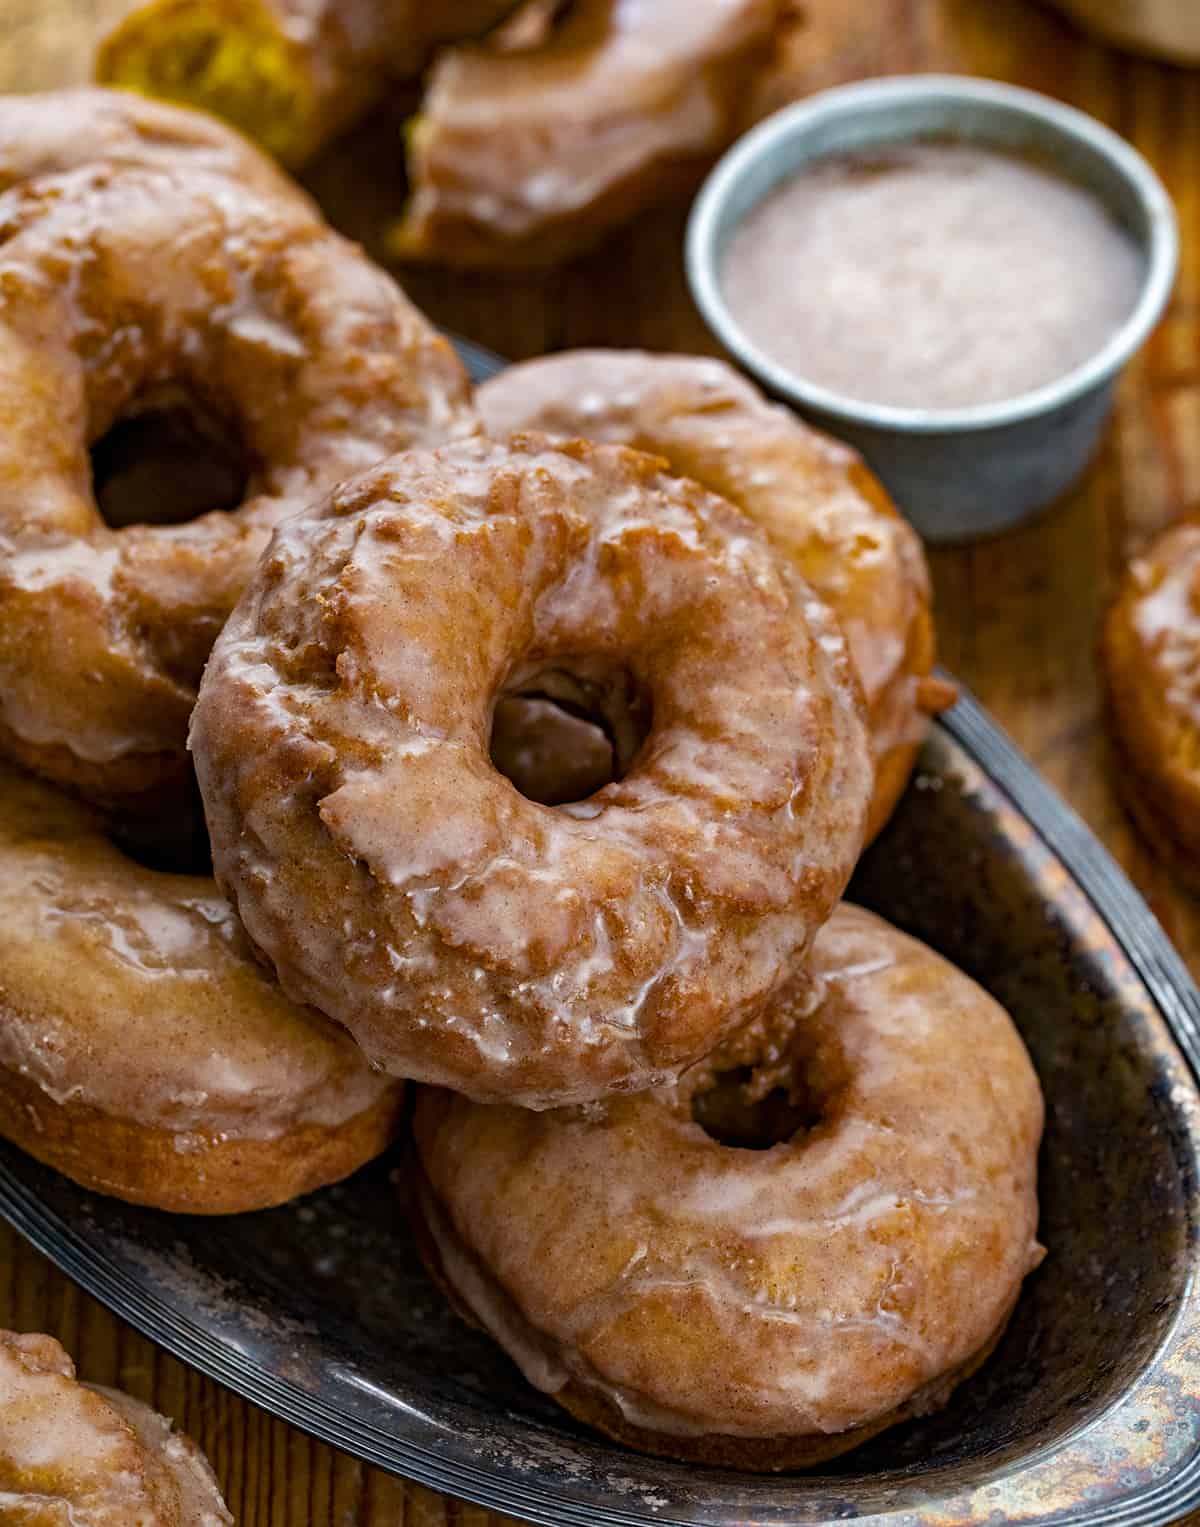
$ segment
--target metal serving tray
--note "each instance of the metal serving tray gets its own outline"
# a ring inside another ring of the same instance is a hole
[[[402,1149],[348,1181],[277,1211],[222,1220],[170,1217],[90,1195],[9,1147],[0,1147],[0,1211],[64,1271],[154,1341],[266,1409],[355,1456],[449,1493],[546,1526],[673,1523],[721,1527],[856,1520],[899,1527],[1002,1522],[1146,1526],[1174,1521],[1200,1504],[1200,1296],[1195,1285],[1200,1192],[1200,995],[1148,909],[1105,851],[968,697],[935,726],[908,796],[857,872],[851,895],[932,944],[988,987],[1010,1009],[1030,1048],[1049,1102],[1041,1167],[1041,1237],[1049,1249],[995,1355],[939,1415],[898,1428],[822,1470],[775,1478],[678,1465],[633,1454],[579,1427],[527,1384],[490,1342],[455,1319],[423,1274],[404,1220]]]

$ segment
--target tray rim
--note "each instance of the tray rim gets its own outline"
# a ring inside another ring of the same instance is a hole
[[[75,1228],[51,1213],[7,1166],[0,1162],[0,1214],[67,1276],[158,1346],[271,1414],[354,1457],[432,1489],[546,1527],[568,1524],[646,1527],[654,1512],[564,1498],[539,1483],[500,1474],[494,1467],[441,1457],[436,1448],[364,1425],[279,1375],[264,1372],[231,1345],[217,1345],[210,1334],[144,1285],[134,1284],[104,1255],[88,1246]],[[960,701],[936,722],[1016,809],[1092,906],[1154,1001],[1200,1097],[1200,991],[1149,906],[1101,842],[1043,778],[972,695],[960,686]],[[1200,1441],[1188,1458],[1169,1475],[1130,1495],[1055,1513],[1055,1519],[1083,1527],[1161,1527],[1200,1505]],[[505,364],[497,357],[454,335],[454,341],[477,376],[492,373]],[[1012,1472],[1035,1468],[1080,1438],[1078,1431],[1031,1455]],[[674,1527],[685,1527],[689,1517],[673,1516]],[[1163,1345],[1171,1343],[1178,1329],[1177,1320]],[[908,1515],[903,1506],[894,1513],[898,1522]]]

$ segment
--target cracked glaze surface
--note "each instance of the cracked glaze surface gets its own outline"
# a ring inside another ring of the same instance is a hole
[[[879,1421],[969,1362],[1005,1321],[1024,1276],[1038,1264],[1036,1159],[1044,1112],[1037,1077],[1008,1014],[979,987],[932,951],[864,910],[843,903],[815,940],[813,992],[792,991],[674,1087],[540,1116],[508,1107],[482,1107],[444,1091],[421,1091],[414,1128],[433,1214],[427,1218],[449,1286],[541,1389],[601,1395],[634,1427],[683,1438],[717,1433],[751,1440],[839,1433]],[[746,1067],[749,1101],[779,1086],[817,1101],[816,1125],[767,1149],[730,1148],[693,1122],[692,1103],[722,1071]]]
[[[197,1446],[148,1407],[126,1395],[77,1381],[73,1362],[59,1344],[48,1336],[0,1332],[0,1518],[12,1527],[213,1527],[233,1524],[212,1472]]]
[[[930,579],[920,541],[854,451],[803,424],[790,410],[768,402],[754,386],[724,363],[710,358],[628,351],[586,350],[558,354],[508,368],[479,389],[478,404],[485,427],[496,436],[527,428],[631,446],[664,457],[673,469],[733,501],[759,524],[833,610],[842,626],[865,693],[878,777],[868,836],[873,836],[894,807],[932,713],[950,700],[948,687],[930,678],[934,657]]]
[[[37,177],[102,163],[167,170],[191,168],[224,174],[262,194],[281,198],[296,211],[319,217],[316,207],[298,186],[244,136],[208,113],[151,101],[130,91],[83,87],[24,96],[0,96],[0,192]]]
[[[547,25],[541,23],[546,6],[535,0],[524,8],[533,24],[523,28],[521,15],[493,41],[446,50],[436,61],[409,139],[410,204],[393,240],[398,255],[468,265],[542,264],[572,254],[687,181],[733,137],[744,103],[742,94],[765,50],[778,9],[776,0],[653,0],[576,0]]]
[[[276,522],[337,481],[403,447],[475,429],[465,374],[452,351],[389,279],[342,239],[277,200],[261,199],[225,178],[200,172],[96,169],[42,179],[0,196],[0,746],[18,761],[102,801],[140,793],[182,772],[186,726],[203,662]],[[249,457],[252,471],[242,505],[180,524],[107,527],[93,498],[88,447],[143,398],[176,386],[227,420]]]
[[[139,867],[112,846],[91,811],[37,782],[0,768],[0,1067],[26,1078],[57,1104],[79,1101],[113,1118],[174,1132],[177,1151],[193,1149],[199,1138],[273,1140],[309,1123],[333,1128],[377,1104],[393,1084],[368,1068],[351,1039],[320,1015],[291,1004],[252,955],[232,909],[210,878],[159,873]]]
[[[283,525],[213,652],[193,721],[192,742],[220,879],[287,991],[346,1023],[372,1059],[393,1073],[453,1086],[475,1097],[542,1107],[650,1085],[698,1059],[769,997],[836,903],[860,848],[871,772],[857,686],[831,615],[735,508],[638,452],[527,436],[503,445],[481,440],[395,458]],[[552,809],[523,798],[488,759],[493,706],[506,689],[553,663],[579,668],[600,662],[624,670],[650,698],[654,720],[629,772],[584,801]]]

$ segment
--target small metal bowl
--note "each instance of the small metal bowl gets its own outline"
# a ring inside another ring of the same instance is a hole
[[[1172,203],[1152,168],[1128,143],[1093,118],[1034,92],[974,78],[928,75],[866,82],[821,93],[770,117],[736,143],[710,174],[693,207],[687,232],[686,263],[692,293],[709,326],[729,352],[770,391],[861,451],[917,528],[931,541],[959,541],[993,533],[1019,522],[1055,499],[1079,476],[1096,449],[1119,371],[1150,334],[1169,300],[1178,261],[1178,227]],[[731,235],[752,208],[805,164],[824,156],[916,141],[951,139],[1030,154],[1096,194],[1133,236],[1146,256],[1144,284],[1134,311],[1095,356],[1051,384],[999,402],[961,408],[924,410],[872,404],[826,389],[792,372],[752,343],[723,298],[720,266]]]

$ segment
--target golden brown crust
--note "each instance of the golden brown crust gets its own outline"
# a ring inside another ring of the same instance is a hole
[[[97,815],[53,788],[0,766],[0,1134],[87,1188],[175,1212],[227,1213],[267,1207],[346,1175],[386,1147],[400,1124],[402,1087],[371,1072],[347,1035],[319,1015],[289,1003],[254,957],[231,911],[210,878],[153,871],[130,861],[110,842]]]
[[[200,107],[226,118],[289,166],[299,166],[382,94],[389,79],[415,75],[440,43],[485,32],[511,10],[515,0],[138,0],[101,42],[95,64],[96,79]]]
[[[996,1343],[1026,1274],[1038,1265],[1036,1171],[1043,1105],[1033,1068],[1008,1015],[965,975],[869,913],[843,904],[821,932],[812,951],[818,998],[793,989],[671,1088],[545,1114],[477,1105],[445,1091],[420,1090],[413,1118],[417,1166],[411,1175],[423,1254],[438,1278],[540,1388],[621,1441],[669,1456],[757,1468],[800,1467],[857,1444],[886,1425],[936,1407]]]
[[[1155,800],[1160,781],[1141,773],[1113,730],[1110,761],[1111,773],[1119,799],[1152,852],[1170,872],[1195,895],[1200,896],[1200,859],[1181,843],[1177,819],[1162,812]]]
[[[441,261],[462,266],[519,267],[552,263],[576,254],[646,207],[659,204],[688,189],[736,131],[747,85],[764,57],[778,11],[776,0],[712,0],[700,7],[683,0],[637,6],[616,0],[574,0],[554,25],[530,27],[531,41],[518,43],[520,15],[496,39],[443,52],[431,71],[426,97],[409,135],[410,203],[391,240],[398,258]],[[540,22],[545,0],[531,0]]]
[[[0,715],[0,757],[30,772],[50,779],[84,801],[118,809],[124,820],[135,820],[145,815],[154,818],[183,805],[192,787],[191,765],[184,750],[176,748],[138,752],[101,762],[82,759],[69,744],[60,742],[27,741],[19,732],[8,726]]]
[[[403,1113],[402,1088],[388,1090],[363,1112],[333,1127],[304,1124],[275,1139],[215,1138],[192,1130],[185,1136],[108,1115],[77,1101],[56,1102],[34,1083],[0,1065],[0,1134],[36,1159],[91,1191],[168,1212],[201,1215],[226,1215],[272,1208],[348,1176],[387,1149],[399,1131]]]
[[[207,113],[150,101],[129,91],[87,87],[0,98],[0,193],[36,177],[104,163],[143,168],[192,168],[224,174],[260,193],[286,202],[295,210],[319,219],[318,210],[305,193],[250,141]]]
[[[694,1437],[670,1436],[629,1424],[614,1405],[603,1396],[570,1383],[554,1397],[574,1418],[633,1450],[684,1462],[754,1472],[788,1472],[806,1469],[831,1460],[857,1448],[889,1428],[945,1407],[954,1391],[986,1362],[1000,1342],[1011,1316],[1011,1307],[987,1343],[960,1367],[937,1381],[928,1391],[874,1421],[839,1434],[800,1438],[742,1438],[710,1434]]]
[[[529,436],[403,453],[284,524],[214,650],[192,721],[192,744],[219,877],[287,992],[342,1021],[383,1070],[537,1108],[646,1085],[691,1063],[762,1005],[836,903],[860,848],[871,773],[856,681],[830,614],[736,508],[637,451]],[[552,810],[525,799],[494,768],[486,752],[493,704],[505,693],[534,693],[567,680],[596,697],[627,755],[628,771],[585,802]]]
[[[864,845],[869,845],[886,824],[907,787],[922,746],[920,742],[896,743],[875,758],[875,785]]]
[[[72,1360],[52,1337],[0,1332],[0,1509],[7,1527],[62,1527],[68,1523],[99,1527],[233,1527],[212,1470],[196,1445],[143,1403],[123,1393],[78,1382]]]
[[[455,355],[386,275],[307,214],[206,172],[102,168],[37,179],[0,197],[0,671],[0,742],[16,760],[107,805],[185,776],[184,733],[207,652],[277,521],[332,483],[402,447],[475,430],[467,378]],[[175,524],[106,525],[93,496],[87,449],[115,423],[170,387],[226,420],[251,463],[247,495],[239,506]]]
[[[1192,512],[1162,533],[1130,566],[1106,618],[1101,638],[1101,661],[1117,749],[1117,780],[1124,800],[1154,848],[1193,886],[1200,886],[1200,512]]]
[[[609,1398],[572,1380],[555,1392],[552,1398],[577,1420],[635,1451],[685,1462],[755,1472],[792,1472],[815,1466],[854,1449],[894,1425],[942,1407],[956,1386],[971,1376],[991,1356],[1009,1321],[1011,1310],[986,1346],[963,1366],[940,1383],[935,1394],[907,1404],[867,1425],[838,1434],[817,1437],[743,1438],[713,1433],[689,1437],[665,1434],[630,1424]],[[406,1206],[414,1241],[427,1273],[459,1317],[469,1325],[488,1334],[448,1277],[438,1247],[422,1212],[420,1196],[413,1193]],[[419,1162],[411,1168],[419,1173]]]
[[[983,1347],[957,1369],[936,1381],[928,1390],[871,1423],[837,1434],[804,1437],[746,1438],[713,1433],[689,1437],[661,1433],[631,1424],[607,1397],[572,1380],[552,1396],[575,1419],[635,1451],[679,1461],[752,1472],[790,1472],[810,1468],[853,1450],[891,1427],[944,1407],[955,1389],[986,1363],[1005,1333],[1015,1301]],[[422,1212],[422,1194],[409,1193],[405,1206],[415,1245],[428,1274],[457,1315],[469,1326],[487,1332],[447,1275],[438,1246]],[[415,1156],[408,1169],[410,1182],[422,1172]]]
[[[755,386],[721,361],[706,357],[609,350],[569,351],[510,367],[478,389],[478,404],[485,428],[499,437],[524,428],[627,445],[666,458],[673,470],[732,500],[762,527],[839,617],[863,685],[878,772],[866,838],[872,839],[886,821],[905,787],[931,714],[953,702],[954,688],[931,676],[936,654],[929,575],[920,541],[856,452],[805,425],[789,410],[769,402]]]

